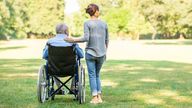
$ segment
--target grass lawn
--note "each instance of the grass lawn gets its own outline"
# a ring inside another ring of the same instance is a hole
[[[129,60],[125,61],[121,60],[110,60],[106,62],[103,68],[101,73],[103,88],[103,95],[104,103],[97,105],[93,105],[89,103],[90,99],[91,99],[88,82],[88,77],[86,74],[86,104],[80,105],[75,101],[73,100],[73,96],[69,95],[63,96],[56,96],[54,101],[49,100],[42,104],[38,103],[36,94],[37,74],[38,69],[43,62],[42,60],[38,59],[0,59],[0,108],[59,108],[63,107],[68,108],[88,108],[92,107],[105,108],[162,108],[185,108],[192,107],[192,68],[191,64],[179,63],[163,61],[141,61]]]

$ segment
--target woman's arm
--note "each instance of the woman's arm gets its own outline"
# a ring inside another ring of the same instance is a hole
[[[108,48],[109,40],[109,38],[108,27],[106,23],[106,36],[105,40],[106,48]]]
[[[76,43],[83,42],[85,41],[81,41],[81,38],[68,37],[64,39],[66,41],[72,43]]]
[[[85,21],[84,26],[84,36],[79,38],[75,38],[69,37],[65,39],[64,40],[68,42],[75,43],[84,42],[88,42],[89,41],[89,37],[90,31],[87,23]]]

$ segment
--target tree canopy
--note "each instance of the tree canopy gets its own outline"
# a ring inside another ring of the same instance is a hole
[[[77,0],[80,6],[80,11],[74,13],[70,15],[65,15],[64,10],[65,5],[64,0],[8,0],[0,0],[0,39],[4,39],[8,37],[15,38],[24,38],[34,36],[38,37],[42,37],[55,34],[55,25],[60,22],[64,22],[68,24],[72,35],[77,35],[75,36],[83,35],[83,23],[89,16],[85,13],[85,9],[89,3],[95,3],[99,5],[101,14],[101,18],[108,24],[109,28],[110,36],[119,37],[127,37],[131,39],[137,39],[141,38],[146,35],[150,35],[152,39],[159,38],[178,38],[181,34],[187,38],[192,38],[192,0]]]
[[[9,36],[13,38],[21,38],[29,36],[33,35],[31,34],[38,35],[42,35],[53,34],[54,32],[54,28],[57,23],[65,21],[64,20],[64,11],[63,13],[64,7],[64,1],[62,0],[49,0],[49,2],[46,0],[1,0],[0,3],[0,37],[1,39],[5,38]]]

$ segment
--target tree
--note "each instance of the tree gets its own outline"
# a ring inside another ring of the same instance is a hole
[[[53,33],[55,32],[55,28],[54,30],[56,24],[64,21],[64,5],[63,0],[49,0],[49,2],[46,1],[48,0],[32,0],[31,2],[30,0],[30,5],[27,11],[29,15],[29,30],[28,32],[40,34],[46,34]]]
[[[64,21],[64,1],[62,0],[49,0],[49,2],[46,0],[6,0],[1,0],[0,3],[0,37],[1,39],[5,39],[6,37],[11,36],[11,38],[22,38],[32,34],[37,35],[47,35],[54,34],[55,32],[55,28],[54,30],[56,24]]]
[[[114,8],[111,9],[112,12],[110,14],[109,12],[107,13],[106,14],[104,17],[105,20],[107,20],[108,25],[111,32],[116,33],[118,37],[119,36],[123,34],[120,33],[124,32],[127,33],[128,31],[128,29],[126,27],[128,23],[128,22],[130,19],[129,10],[128,10],[125,8],[118,9]]]
[[[85,9],[89,3],[95,3],[99,5],[101,14],[101,19],[108,23],[110,35],[121,36],[128,36],[132,39],[139,39],[140,35],[144,34],[153,33],[152,39],[154,39],[156,34],[161,34],[167,38],[174,38],[175,34],[183,34],[188,38],[192,38],[192,0],[78,0],[80,7],[80,12],[76,12],[69,16],[64,16],[64,0],[49,0],[49,2],[46,0],[0,0],[0,39],[6,39],[7,37],[16,38],[22,38],[29,37],[32,35],[42,37],[55,34],[55,28],[54,30],[56,24],[65,21],[68,25],[71,30],[71,34],[78,36],[83,34],[83,24],[85,20],[90,16],[85,13]]]
[[[177,32],[181,32],[186,33],[188,26],[187,28],[185,27],[189,21],[186,20],[191,18],[188,17],[188,18],[185,17],[189,15],[189,9],[191,9],[191,1],[177,0],[153,0],[155,1],[147,0],[143,0],[139,2],[138,8],[140,11],[140,13],[144,15],[146,20],[146,21],[150,22],[154,29],[165,36],[170,37],[177,33]]]
[[[128,7],[127,9],[125,5],[126,1],[122,0],[115,0],[117,1],[111,0],[81,0],[79,2],[81,9],[82,15],[84,18],[82,19],[88,18],[88,15],[86,14],[84,9],[91,3],[93,3],[97,4],[100,8],[101,18],[105,20],[108,24],[109,28],[109,32],[113,34],[118,35],[118,36],[126,34],[127,31],[126,26],[128,24],[129,18],[129,12]]]

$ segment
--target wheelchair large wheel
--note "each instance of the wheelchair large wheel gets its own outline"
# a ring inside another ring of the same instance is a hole
[[[79,76],[78,89],[78,99],[80,104],[86,103],[85,102],[85,70],[81,65],[79,71]]]
[[[40,103],[44,103],[48,95],[47,85],[46,74],[45,69],[45,65],[42,65],[39,70],[38,75],[37,88],[37,92],[38,100]]]

